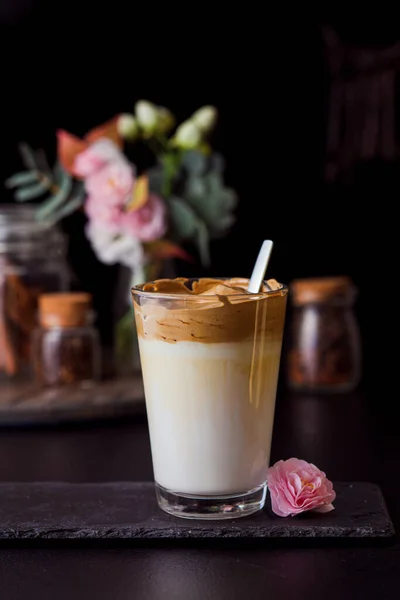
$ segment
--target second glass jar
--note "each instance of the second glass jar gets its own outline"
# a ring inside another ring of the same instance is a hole
[[[35,376],[36,382],[41,386],[53,386],[64,385],[95,381],[100,378],[100,345],[98,333],[92,325],[91,295],[84,293],[77,293],[59,294],[45,294],[39,297],[39,317],[40,327],[34,331],[32,345]]]
[[[292,293],[291,304],[291,321],[289,325],[289,351],[287,357],[287,383],[291,389],[305,391],[345,392],[353,390],[358,386],[361,376],[361,349],[359,328],[353,307],[358,291],[349,277],[342,277],[325,277],[294,280],[290,287]]]

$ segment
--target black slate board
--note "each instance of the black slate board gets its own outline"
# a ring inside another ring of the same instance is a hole
[[[197,521],[171,517],[160,510],[156,503],[153,482],[136,483],[123,482],[94,484],[45,483],[0,483],[0,540],[77,539],[83,540],[112,539],[169,539],[246,538],[377,538],[389,537],[394,534],[394,529],[386,508],[380,488],[372,483],[335,483],[334,487],[337,493],[336,510],[323,515],[307,513],[294,518],[278,518],[267,509],[249,517],[222,521]]]

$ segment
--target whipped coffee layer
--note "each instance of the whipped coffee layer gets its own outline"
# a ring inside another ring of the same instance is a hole
[[[272,340],[275,336],[280,339],[285,312],[287,288],[273,279],[268,280],[260,293],[254,294],[247,292],[249,280],[244,278],[235,278],[224,280],[202,278],[192,282],[185,278],[161,279],[143,285],[138,293],[133,292],[137,330],[139,337],[149,340],[154,339],[171,343],[186,341],[206,343],[227,343],[266,335]]]

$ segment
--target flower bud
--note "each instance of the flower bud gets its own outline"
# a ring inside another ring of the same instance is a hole
[[[157,126],[158,118],[158,109],[153,103],[143,100],[136,102],[135,109],[136,119],[137,119],[139,126],[144,132],[149,133],[153,132]]]
[[[159,106],[157,110],[158,110],[158,114],[157,131],[160,133],[167,133],[174,127],[175,123],[175,119],[172,113],[166,107]]]
[[[125,139],[132,141],[136,139],[139,133],[139,129],[137,121],[135,117],[131,114],[127,113],[122,113],[118,118],[117,125],[117,129],[120,136]]]
[[[179,125],[172,139],[174,145],[181,148],[186,150],[193,149],[197,148],[200,144],[202,140],[202,136],[199,129],[192,120],[188,120]]]
[[[212,106],[204,106],[199,109],[192,115],[191,119],[195,124],[200,131],[204,134],[209,133],[214,127],[216,123],[217,117],[217,109]]]

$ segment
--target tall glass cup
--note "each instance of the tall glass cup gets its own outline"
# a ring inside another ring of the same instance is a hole
[[[271,290],[265,286],[263,292],[251,294],[236,289],[230,293],[228,285],[248,280],[218,280],[218,288],[207,285],[211,280],[201,279],[192,285],[209,290],[204,293],[194,293],[181,284],[182,291],[167,294],[168,286],[156,286],[157,282],[137,286],[132,290],[148,419],[157,498],[160,508],[175,516],[200,519],[225,519],[251,514],[264,506],[279,368],[288,288],[283,285]]]

